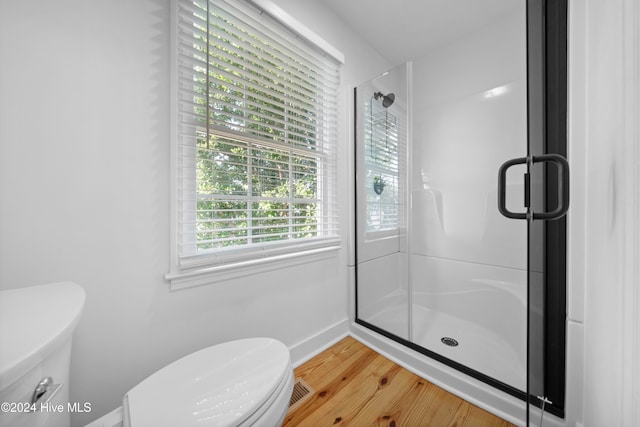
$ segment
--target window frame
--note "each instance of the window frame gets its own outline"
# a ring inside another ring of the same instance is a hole
[[[181,212],[181,203],[178,193],[184,179],[194,179],[180,177],[178,171],[182,166],[179,151],[180,138],[178,134],[179,94],[178,80],[180,76],[178,53],[178,22],[179,0],[171,0],[171,64],[170,129],[171,133],[170,156],[170,253],[171,261],[170,270],[165,276],[172,290],[204,285],[281,268],[284,262],[288,266],[309,262],[333,256],[337,250],[341,248],[342,240],[340,236],[306,239],[298,239],[292,244],[290,240],[266,245],[250,245],[228,249],[223,248],[201,254],[186,255],[181,252],[182,238],[181,227],[185,227]],[[296,36],[313,45],[337,62],[338,69],[344,62],[344,56],[332,46],[274,4],[269,0],[254,0],[250,1],[234,0],[223,0],[237,8],[242,8],[242,13],[253,13],[257,17],[263,14],[282,25],[284,31],[294,32]],[[331,167],[337,168],[339,162],[334,152]],[[337,194],[333,193],[333,203],[337,203]],[[323,187],[325,182],[318,182],[318,187]],[[194,159],[193,173],[195,176],[196,168]],[[337,150],[337,139],[334,143],[334,150]]]

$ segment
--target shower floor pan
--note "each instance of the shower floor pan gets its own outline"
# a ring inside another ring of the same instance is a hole
[[[413,331],[409,337],[406,313],[406,305],[394,304],[383,309],[372,315],[361,319],[377,327],[407,340],[422,347],[519,390],[526,390],[526,363],[522,349],[517,351],[516,346],[524,347],[523,337],[502,337],[492,330],[475,322],[415,304],[413,306]],[[443,339],[451,344],[450,338],[457,342],[456,346],[447,345]]]

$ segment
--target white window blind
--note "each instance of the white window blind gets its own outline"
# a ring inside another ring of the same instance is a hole
[[[177,272],[233,264],[339,245],[336,194],[337,89],[339,78],[337,61],[295,35],[285,27],[254,8],[251,3],[226,0],[179,0],[177,7],[177,145],[174,150],[176,159]]]
[[[383,107],[380,101],[372,97],[364,104],[365,122],[364,140],[365,150],[365,163],[366,173],[365,182],[369,184],[366,191],[367,211],[366,232],[377,232],[389,230],[397,230],[400,226],[400,208],[401,204],[400,177],[400,170],[401,154],[406,146],[401,135],[403,124],[395,114],[389,111],[389,107]]]

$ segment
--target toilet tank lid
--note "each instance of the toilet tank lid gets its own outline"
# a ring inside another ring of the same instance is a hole
[[[0,291],[0,392],[20,378],[30,370],[45,359],[70,338],[74,329],[78,322],[85,302],[85,293],[83,287],[71,282],[60,282],[48,284]]]
[[[152,425],[156,427],[172,426],[237,426],[254,413],[260,410],[270,396],[274,394],[291,368],[289,349],[282,343],[272,338],[250,338],[211,346],[184,357],[161,369],[144,380],[128,392],[123,401],[126,421],[124,425],[135,427]]]

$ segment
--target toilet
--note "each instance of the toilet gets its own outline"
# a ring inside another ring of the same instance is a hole
[[[286,414],[293,389],[294,379],[289,350],[279,341],[269,338],[250,338],[215,345],[190,354],[162,368],[135,386],[124,396],[122,406],[86,426],[91,427],[139,427],[240,426],[273,427],[281,425]]]
[[[70,358],[73,334],[82,314],[85,302],[85,293],[82,287],[72,282],[60,282],[0,291],[0,402],[13,405],[0,413],[0,427],[70,427],[70,410],[49,410],[49,408],[69,408],[69,378]],[[25,410],[25,405],[29,405],[29,410]]]

